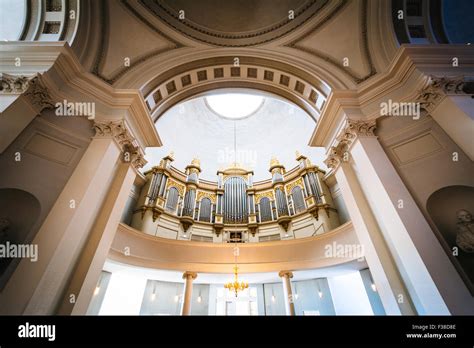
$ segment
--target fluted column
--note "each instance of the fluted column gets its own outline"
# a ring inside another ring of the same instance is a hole
[[[282,283],[283,287],[286,315],[293,316],[295,316],[295,311],[293,298],[290,279],[293,278],[293,273],[289,271],[280,271],[278,276],[282,278]]]
[[[193,280],[197,278],[197,273],[191,272],[184,272],[183,274],[183,278],[185,281],[184,285],[183,298],[182,306],[181,311],[181,315],[190,315],[191,313],[192,296],[193,286]]]

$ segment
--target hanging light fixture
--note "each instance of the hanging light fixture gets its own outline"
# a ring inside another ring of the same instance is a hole
[[[238,277],[238,268],[236,264],[234,267],[234,280],[235,281],[224,284],[224,288],[229,289],[227,290],[232,291],[235,293],[235,297],[237,297],[239,291],[243,291],[249,287],[248,283],[244,282],[239,282]]]

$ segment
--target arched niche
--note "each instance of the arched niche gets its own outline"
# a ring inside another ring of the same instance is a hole
[[[40,203],[36,197],[25,191],[13,188],[2,188],[0,191],[0,243],[4,245],[7,241],[12,244],[19,244],[30,243],[27,239],[32,228],[38,220],[41,210]],[[0,275],[3,275],[8,265],[12,259],[0,258]]]
[[[467,283],[472,292],[474,289],[474,252],[467,252],[465,247],[461,248],[458,235],[472,233],[471,241],[474,241],[474,224],[472,219],[474,218],[474,187],[468,186],[456,185],[444,187],[432,193],[427,201],[426,207],[429,215],[438,230],[441,241],[456,266]],[[458,217],[458,213],[462,210],[471,213],[471,222],[461,221]]]

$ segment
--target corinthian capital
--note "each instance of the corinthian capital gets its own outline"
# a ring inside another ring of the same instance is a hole
[[[32,76],[17,75],[13,75],[2,73],[0,76],[0,94],[18,95],[23,94],[27,97],[32,105],[40,112],[44,109],[49,108],[54,108],[54,103],[50,95],[41,78],[41,74],[30,75]]]
[[[129,163],[138,169],[143,167],[147,162],[144,158],[144,153],[136,140],[126,127],[125,122],[121,120],[119,121],[112,121],[96,122],[94,123],[95,137],[98,138],[102,137],[113,138],[122,150],[122,158],[123,162]]]
[[[36,75],[31,76],[17,75],[12,75],[4,73],[0,73],[0,94],[22,94],[27,90],[28,86],[30,80],[36,77]]]
[[[416,101],[420,103],[420,107],[429,111],[435,108],[436,105],[442,100],[445,95],[468,94],[473,94],[473,86],[474,82],[464,80],[464,76],[448,77],[444,77],[430,76],[428,84],[420,91]]]
[[[350,157],[349,150],[357,137],[371,137],[375,136],[374,132],[376,128],[376,121],[372,120],[364,121],[347,119],[345,126],[336,138],[336,145],[331,147],[328,153],[328,156],[324,162],[328,168],[335,170],[342,162],[349,161]]]

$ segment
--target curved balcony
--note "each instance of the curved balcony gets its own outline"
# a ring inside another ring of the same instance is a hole
[[[218,273],[228,273],[234,263],[234,248],[239,247],[239,268],[242,273],[267,272],[275,272],[285,269],[314,269],[339,265],[359,259],[363,261],[363,250],[360,246],[351,222],[347,222],[335,229],[321,235],[291,240],[255,243],[231,244],[222,244],[184,241],[167,239],[146,234],[124,224],[120,224],[109,253],[109,259],[123,263],[141,267],[168,270],[186,270],[195,272]]]

